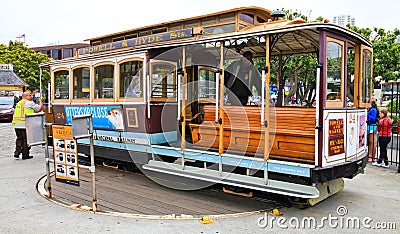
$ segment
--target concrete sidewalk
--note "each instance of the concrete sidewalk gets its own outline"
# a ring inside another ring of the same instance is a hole
[[[257,233],[276,232],[283,233],[304,232],[318,233],[322,230],[329,233],[369,233],[384,232],[372,228],[368,229],[362,226],[361,228],[332,227],[326,222],[322,229],[314,228],[310,229],[300,228],[296,229],[281,227],[275,221],[273,227],[263,227],[264,215],[260,214],[235,218],[220,219],[214,220],[214,224],[203,225],[197,220],[150,220],[107,216],[74,210],[60,206],[47,200],[39,195],[35,187],[37,182],[45,173],[45,164],[43,148],[34,147],[31,152],[35,158],[28,160],[16,160],[12,157],[14,148],[15,134],[9,123],[0,123],[0,150],[0,233],[219,233]],[[388,169],[375,167],[368,165],[365,174],[359,175],[352,180],[346,180],[345,190],[313,207],[303,210],[295,208],[282,209],[283,215],[278,218],[290,220],[307,218],[311,217],[320,220],[330,216],[339,217],[346,217],[369,218],[373,220],[369,224],[374,225],[378,222],[396,222],[396,229],[385,230],[384,233],[398,233],[400,228],[400,175],[394,167]],[[340,216],[337,210],[339,208],[348,210],[344,216]],[[276,217],[267,216],[269,222]]]

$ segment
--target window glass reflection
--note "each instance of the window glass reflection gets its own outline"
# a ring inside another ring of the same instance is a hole
[[[90,94],[90,69],[85,67],[86,68],[78,68],[73,70],[73,85],[74,83],[73,91],[74,99],[89,98]]]
[[[171,65],[167,64],[153,64],[152,67],[152,89],[151,91],[152,97],[164,97],[162,98],[174,97],[176,96],[175,89],[176,91],[175,69],[175,67]]]
[[[328,42],[327,55],[327,88],[326,92],[327,94],[327,101],[341,101],[342,93],[342,65],[343,67],[342,56],[343,56],[342,52],[343,46],[335,42]]]
[[[246,22],[250,24],[254,24],[254,16],[253,14],[245,13],[241,13],[240,16],[240,20]]]
[[[119,74],[120,80],[120,92],[119,96],[122,97],[143,97],[143,83],[142,72],[143,62],[141,61],[128,61],[130,62],[125,62],[121,64],[120,65],[120,76]]]
[[[69,97],[69,71],[67,70],[61,70],[63,71],[58,71],[54,73],[55,83],[55,94],[54,98],[57,99],[68,99]]]
[[[363,59],[362,63],[363,67],[362,68],[362,80],[361,97],[361,101],[364,103],[369,103],[370,101],[370,85],[371,71],[372,55],[370,51],[368,50],[363,50]]]
[[[215,78],[215,72],[212,71],[208,69],[200,69],[199,74],[199,98],[215,99],[216,97]]]
[[[112,65],[100,65],[102,66],[95,67],[95,98],[114,98],[113,86],[114,74],[114,66]]]

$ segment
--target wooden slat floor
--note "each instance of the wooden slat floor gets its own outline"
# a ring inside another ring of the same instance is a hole
[[[151,215],[169,215],[174,214],[179,215],[183,214],[197,217],[205,215],[213,215],[232,214],[263,210],[270,210],[278,205],[275,203],[253,198],[247,198],[235,195],[225,193],[219,190],[211,189],[190,190],[186,191],[173,189],[160,185],[142,174],[123,171],[97,166],[96,169],[96,187],[98,206],[98,210],[106,212],[119,212],[132,214]],[[57,200],[70,205],[75,204],[85,205],[91,207],[92,195],[92,188],[91,175],[87,169],[80,169],[79,173],[80,181],[80,187],[55,181],[54,176],[52,178],[52,196]],[[160,180],[171,180],[165,175],[158,175]]]

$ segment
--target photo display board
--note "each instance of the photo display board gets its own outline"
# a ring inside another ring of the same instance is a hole
[[[54,166],[55,176],[56,181],[74,185],[79,186],[79,177],[78,162],[77,145],[76,141],[72,138],[72,126],[54,125],[52,126],[53,138]]]

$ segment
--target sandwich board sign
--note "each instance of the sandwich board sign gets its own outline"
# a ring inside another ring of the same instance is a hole
[[[79,186],[78,156],[77,152],[77,144],[72,135],[72,126],[56,125],[52,125],[53,139],[54,161],[54,165],[55,177],[56,181],[74,185]]]

